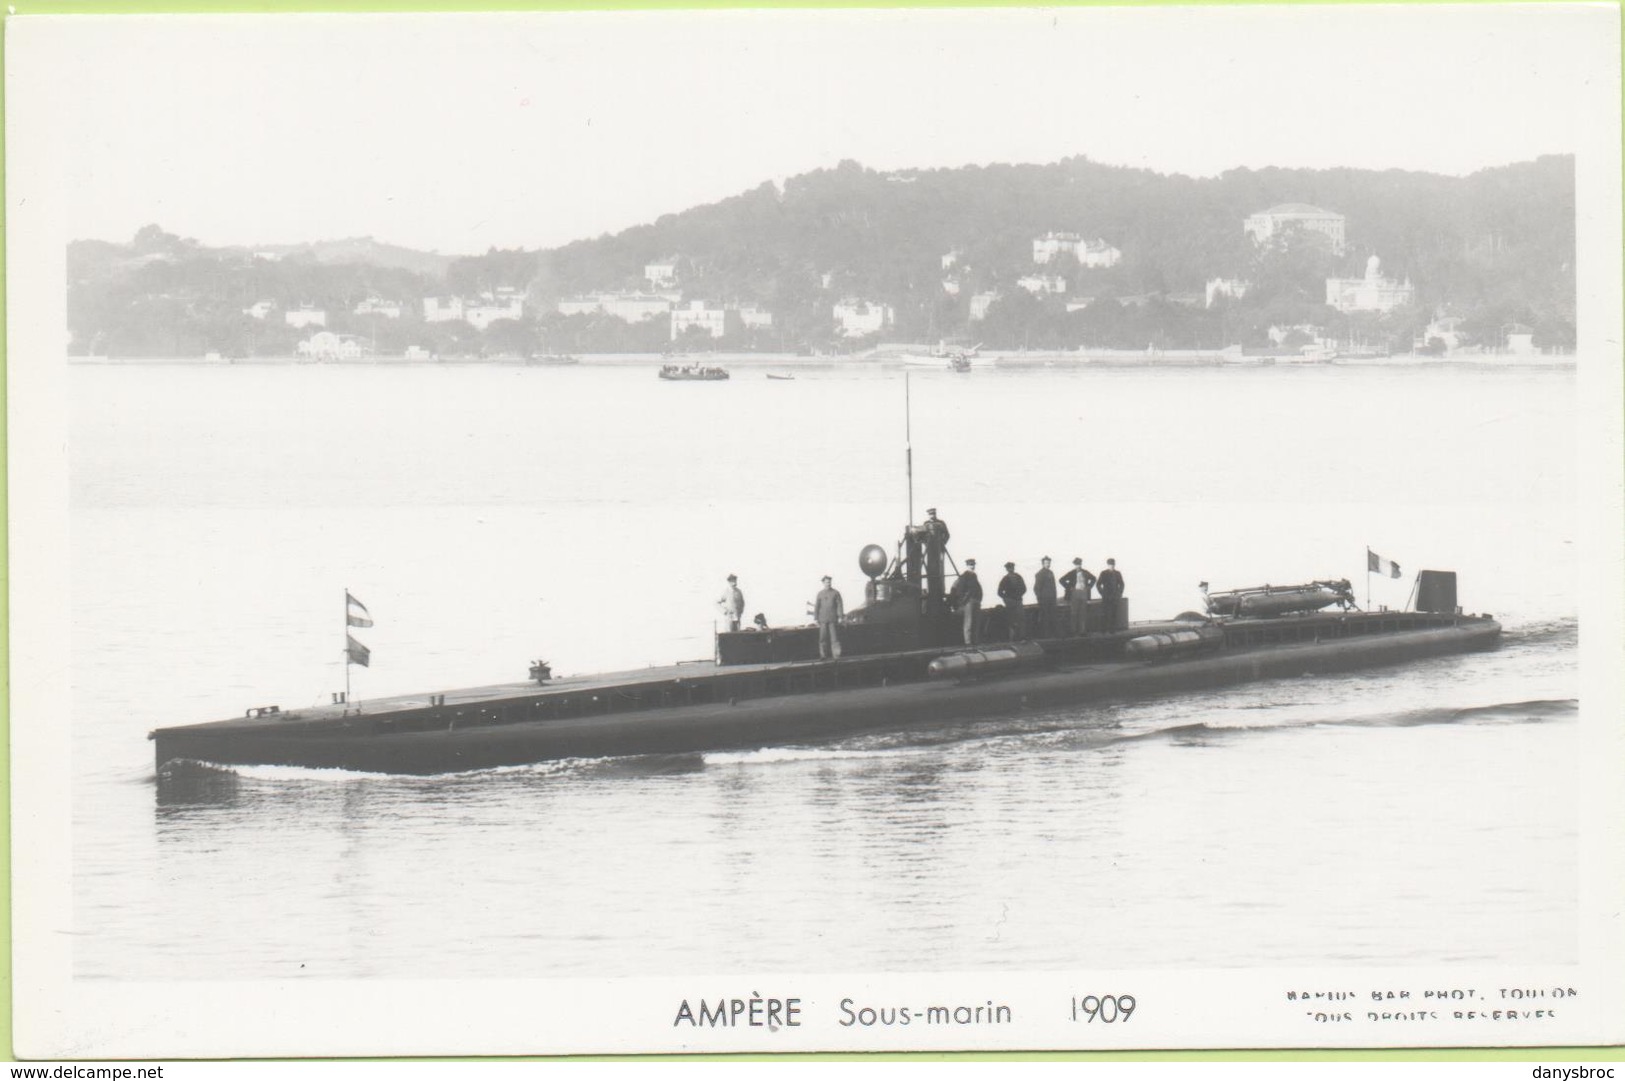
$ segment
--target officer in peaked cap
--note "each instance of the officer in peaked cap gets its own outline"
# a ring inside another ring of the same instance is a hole
[[[1074,557],[1072,569],[1062,576],[1060,583],[1065,590],[1070,614],[1072,634],[1082,636],[1086,631],[1086,612],[1097,578],[1084,567],[1082,557]]]
[[[737,632],[740,628],[740,624],[745,606],[745,599],[737,584],[737,575],[731,573],[726,577],[727,584],[717,603],[729,632]]]
[[[842,653],[837,627],[844,617],[844,604],[842,596],[832,585],[832,577],[826,574],[822,579],[823,587],[817,596],[814,605],[814,612],[819,632],[820,658],[825,659],[838,659]]]

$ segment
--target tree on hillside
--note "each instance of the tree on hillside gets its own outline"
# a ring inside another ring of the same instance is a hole
[[[487,354],[508,354],[526,357],[538,351],[538,337],[535,325],[531,321],[519,319],[500,319],[492,322],[483,332],[484,350]]]
[[[448,267],[446,277],[447,288],[454,295],[470,296],[493,292],[499,288],[525,289],[540,268],[537,253],[518,249],[504,250],[492,246],[485,255],[457,259]]]

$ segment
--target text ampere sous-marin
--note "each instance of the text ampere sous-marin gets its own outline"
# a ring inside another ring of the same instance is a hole
[[[801,1027],[803,1023],[803,1001],[799,998],[758,997],[682,1000],[674,1014],[673,1027],[760,1028]],[[933,1005],[922,1008],[899,1006],[876,1007],[860,1004],[849,997],[840,1001],[837,1023],[844,1027],[901,1026],[914,1024],[947,1025],[1009,1024],[1014,1020],[1010,1006],[988,1001],[984,1004],[947,1006]]]

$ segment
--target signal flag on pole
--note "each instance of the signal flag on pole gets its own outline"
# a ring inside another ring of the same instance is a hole
[[[361,602],[346,591],[347,625],[353,627],[373,627],[373,621],[367,609]]]
[[[348,663],[365,667],[370,667],[370,649],[347,634],[346,650]]]
[[[1400,565],[1385,558],[1375,553],[1368,548],[1368,572],[1380,574],[1395,579],[1401,578],[1401,570]]]

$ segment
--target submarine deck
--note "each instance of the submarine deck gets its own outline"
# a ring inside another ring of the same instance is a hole
[[[1488,617],[1422,613],[1347,613],[1212,624],[1226,631],[1222,648],[1194,655],[1145,660],[1125,658],[1124,645],[1134,637],[1192,627],[1187,621],[1139,622],[1127,630],[1037,641],[1039,664],[1027,663],[971,683],[929,679],[931,660],[967,647],[937,647],[824,660],[722,665],[706,660],[608,673],[412,694],[284,711],[263,707],[242,717],[155,730],[158,767],[171,758],[317,765],[379,763],[384,769],[428,772],[481,763],[533,761],[542,744],[581,753],[607,746],[619,754],[666,746],[668,731],[709,732],[699,743],[722,745],[740,737],[720,717],[750,714],[768,721],[787,713],[810,715],[771,734],[809,737],[908,713],[984,711],[1007,704],[1189,689],[1234,681],[1386,663],[1492,645],[1500,626]],[[404,759],[380,745],[403,739],[486,743],[506,731],[519,743],[471,757],[421,748]],[[839,692],[844,720],[810,718],[831,712],[829,692]]]

